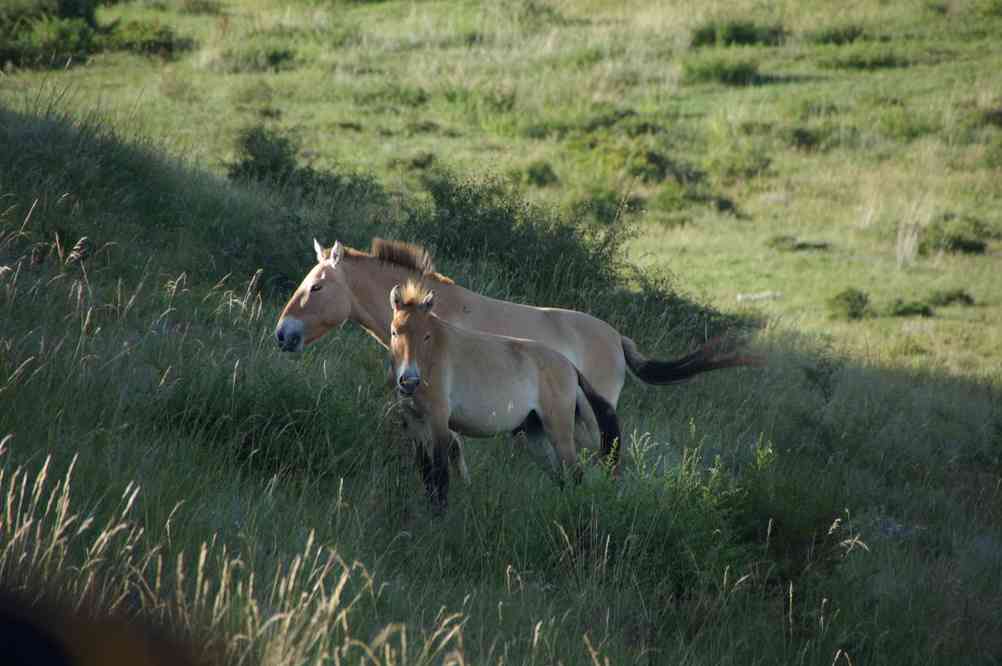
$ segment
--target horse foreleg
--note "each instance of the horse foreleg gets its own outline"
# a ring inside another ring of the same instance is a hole
[[[425,485],[434,513],[443,513],[448,505],[449,472],[449,454],[452,443],[452,433],[447,429],[445,432],[435,436],[430,463],[425,474]]]

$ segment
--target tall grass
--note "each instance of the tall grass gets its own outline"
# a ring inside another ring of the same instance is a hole
[[[134,3],[100,11],[128,19],[154,11],[208,41],[197,59],[175,63],[179,93],[136,108],[140,135],[189,136],[212,172],[163,154],[177,150],[112,129],[104,117],[66,112],[87,102],[33,92],[31,74],[7,73],[0,119],[0,493],[4,498],[0,582],[36,598],[61,586],[69,600],[163,624],[231,663],[982,663],[1000,652],[1000,408],[991,283],[997,186],[991,178],[994,96],[969,93],[971,75],[991,90],[989,17],[954,2],[947,21],[915,3],[861,5],[841,19],[867,28],[852,45],[839,46],[807,4],[732,10],[807,37],[771,45],[685,52],[706,11],[694,5],[523,3],[508,6],[383,3],[303,5],[209,17]],[[628,464],[619,486],[594,473],[580,486],[560,489],[505,438],[468,442],[473,486],[456,489],[448,514],[432,519],[408,451],[395,432],[380,348],[354,328],[337,331],[299,357],[279,354],[270,337],[277,309],[312,261],[311,236],[364,248],[375,234],[424,241],[445,273],[488,296],[585,309],[605,318],[656,357],[678,354],[722,329],[765,322],[754,339],[769,367],[712,373],[683,387],[650,388],[630,381],[620,403]],[[824,316],[823,297],[855,285],[886,305],[899,284],[924,292],[933,283],[970,292],[979,305],[925,322],[877,317],[825,324],[825,335],[802,334]],[[788,280],[775,307],[795,318],[721,314],[735,289]],[[59,75],[122,102],[109,78],[124,72],[161,74],[145,59],[115,59]],[[931,204],[917,254],[896,270],[895,236],[914,199]],[[560,182],[525,192],[490,174],[540,158],[553,165]],[[679,62],[704,65],[710,83],[741,67],[755,48],[754,86],[683,85],[676,75]],[[268,74],[219,75],[214,57],[295,50]],[[825,240],[825,253],[775,253],[761,239],[781,234]],[[450,170],[414,177],[383,167],[419,151]],[[685,223],[657,234],[643,227],[645,201],[685,215]],[[973,349],[991,350],[958,369],[944,358]],[[985,255],[960,256],[967,237],[985,244]],[[682,284],[702,295],[696,301],[675,290]]]

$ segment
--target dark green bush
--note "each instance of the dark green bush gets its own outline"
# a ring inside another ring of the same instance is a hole
[[[768,46],[780,45],[784,40],[785,34],[783,26],[778,24],[762,25],[746,20],[733,20],[709,21],[693,29],[690,42],[691,46],[695,48],[707,46],[763,45]]]
[[[943,307],[955,304],[966,306],[973,306],[975,302],[974,298],[965,290],[961,288],[941,290],[933,291],[927,300],[930,305],[935,306]]]
[[[228,50],[223,55],[223,70],[231,73],[272,71],[273,72],[288,70],[294,68],[296,61],[296,51],[290,48],[275,46],[252,46]]]
[[[713,82],[737,86],[751,85],[759,81],[758,63],[752,60],[728,58],[720,56],[708,56],[704,57],[692,57],[682,62],[682,79],[684,83],[709,83]]]
[[[96,50],[97,33],[92,26],[82,19],[76,18],[59,18],[46,16],[21,24],[22,28],[19,34],[2,42],[0,46],[0,60],[22,66],[64,66],[69,59],[81,61]]]
[[[791,235],[778,235],[769,238],[766,242],[767,246],[778,251],[791,252],[818,250],[826,250],[830,249],[830,243],[823,241],[802,241]]]
[[[657,150],[646,150],[629,157],[627,168],[627,172],[631,175],[639,178],[647,183],[659,183],[669,179],[682,183],[693,183],[701,181],[705,174],[693,166],[682,161],[675,160]]]
[[[636,199],[606,188],[595,188],[574,202],[569,208],[572,219],[602,226],[612,225],[629,213],[637,211],[641,206],[641,202]]]
[[[970,216],[947,213],[938,217],[924,229],[922,241],[919,246],[920,253],[925,254],[942,251],[954,253],[977,254],[983,254],[987,247],[987,240],[993,236],[991,229],[981,220]]]
[[[826,301],[831,319],[858,320],[870,315],[869,296],[863,291],[853,288],[847,288]]]
[[[297,156],[301,145],[294,135],[282,134],[263,126],[257,125],[242,130],[237,137],[237,160],[227,165],[227,171],[230,178],[237,181],[251,181],[269,184],[296,194],[301,197],[314,198],[320,197],[345,202],[366,200],[376,205],[384,203],[386,199],[385,191],[374,177],[353,172],[339,173],[318,171],[309,166],[299,167]]]
[[[805,34],[807,41],[816,44],[822,44],[841,45],[850,44],[864,37],[865,31],[862,26],[853,23],[830,26]]]
[[[901,299],[895,299],[888,309],[889,316],[902,317],[918,316],[925,317],[931,317],[935,314],[930,304],[922,301],[905,301]]]
[[[92,28],[97,27],[96,16],[96,8],[99,3],[95,0],[5,0],[0,7],[0,33],[11,28],[43,18],[52,18],[74,20],[81,20]]]
[[[534,161],[525,168],[525,182],[530,185],[537,187],[545,187],[559,183],[559,178],[553,168],[547,161]]]
[[[228,165],[228,176],[235,180],[266,181],[283,184],[293,177],[298,169],[297,156],[299,148],[298,140],[262,126],[254,126],[241,131],[237,138],[238,161]]]
[[[891,48],[883,46],[870,46],[865,44],[861,46],[854,45],[850,50],[839,52],[831,56],[819,58],[818,64],[822,67],[833,69],[844,69],[869,71],[883,69],[908,67],[912,65],[912,59]]]
[[[526,286],[534,295],[529,301],[565,304],[569,298],[584,298],[589,291],[610,291],[620,284],[620,271],[625,259],[623,246],[628,236],[627,227],[619,224],[590,229],[575,225],[553,211],[528,203],[514,187],[498,178],[460,179],[447,172],[439,171],[426,175],[423,182],[430,197],[429,205],[410,203],[407,218],[401,225],[401,232],[411,239],[429,247],[439,261],[448,260],[491,262],[507,276],[534,275]]]
[[[705,206],[722,213],[734,213],[737,209],[735,204],[731,199],[712,192],[705,187],[693,182],[686,183],[668,180],[648,202],[648,208],[653,211],[678,212],[697,206]],[[689,221],[687,215],[684,220]]]
[[[388,83],[372,90],[365,90],[355,93],[353,97],[357,105],[364,106],[385,105],[415,108],[425,105],[430,99],[429,94],[422,88],[403,85],[395,83]]]
[[[76,2],[29,2],[0,9],[0,64],[9,62],[22,67],[64,66],[68,60],[81,62],[94,53],[124,50],[149,55],[155,54],[167,57],[174,55],[177,51],[191,48],[193,41],[180,38],[168,27],[157,22],[131,21],[121,25],[117,23],[103,27],[97,25],[94,15],[94,4],[83,0]]]
[[[169,26],[161,25],[158,20],[152,21],[129,21],[100,36],[99,43],[101,50],[118,51],[128,51],[145,55],[158,55],[165,58],[173,57],[176,52],[190,49],[193,45],[192,40],[179,38]]]

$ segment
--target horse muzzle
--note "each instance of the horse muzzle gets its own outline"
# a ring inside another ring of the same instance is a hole
[[[303,350],[303,344],[302,323],[296,319],[286,318],[279,322],[275,332],[275,338],[280,349],[284,352],[298,352]]]
[[[420,376],[401,376],[398,380],[397,385],[397,389],[400,394],[404,396],[413,396],[420,384]]]

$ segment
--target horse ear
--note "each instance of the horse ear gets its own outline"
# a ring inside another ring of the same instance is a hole
[[[422,300],[420,306],[421,309],[426,312],[430,312],[433,308],[434,304],[434,291],[429,291]]]
[[[332,268],[336,267],[338,263],[342,260],[344,253],[344,245],[339,241],[335,241],[330,253],[329,259],[329,263]]]
[[[325,262],[324,252],[322,247],[314,237],[313,241],[314,247],[316,254],[317,264]]]
[[[402,303],[402,299],[400,285],[396,284],[392,289],[390,293],[390,303],[393,311],[395,312],[400,309]]]

